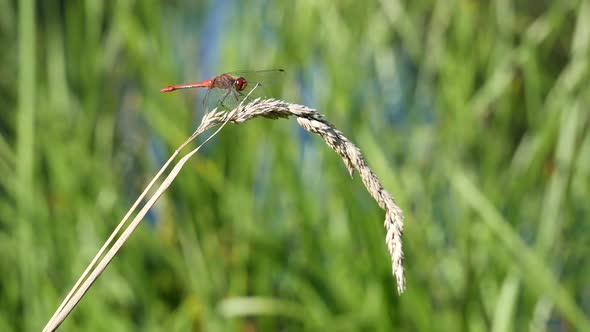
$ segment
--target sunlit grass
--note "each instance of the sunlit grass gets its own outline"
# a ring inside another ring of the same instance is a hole
[[[215,6],[185,2],[40,2],[0,3],[0,173],[0,290],[0,331],[39,330],[135,198],[171,153],[192,131],[197,98],[190,92],[167,97],[157,91],[170,83],[235,69],[287,68],[281,97],[319,109],[362,150],[366,159],[404,211],[406,223],[404,238],[408,290],[400,298],[396,293],[383,233],[383,215],[356,177],[352,182],[338,157],[289,121],[253,121],[247,126],[229,126],[213,144],[188,165],[63,326],[62,330],[309,330],[446,331],[469,330],[589,329],[587,231],[590,164],[588,65],[590,6],[582,1],[531,2],[395,1],[355,1],[239,2],[228,12]]]

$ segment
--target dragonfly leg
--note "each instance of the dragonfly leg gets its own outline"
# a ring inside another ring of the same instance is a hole
[[[205,92],[205,97],[203,99],[203,109],[205,114],[207,114],[209,110],[209,95],[211,91],[211,89],[207,89],[206,94]]]
[[[227,98],[232,92],[231,88],[223,97],[220,101],[219,103],[221,107],[226,108],[227,110],[227,108],[224,104],[224,102]]]
[[[244,95],[240,92],[234,90],[235,91],[231,94],[239,105],[240,99],[238,95],[238,93],[241,97],[242,96]]]
[[[244,100],[244,104],[245,103],[252,101],[252,99],[253,98],[249,97],[252,92],[253,94],[254,90],[255,90],[261,86],[261,84],[260,83],[256,83],[256,85],[252,88],[248,94],[246,94],[242,91],[238,91],[234,90],[234,95],[235,97],[238,101],[239,103],[241,96],[241,100]],[[239,94],[239,98],[238,96]]]

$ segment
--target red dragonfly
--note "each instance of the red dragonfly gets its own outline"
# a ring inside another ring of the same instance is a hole
[[[216,95],[215,97],[211,97],[215,103],[216,108],[220,106],[225,108],[230,109],[236,106],[245,98],[249,91],[248,90],[255,88],[262,83],[260,78],[267,78],[267,76],[277,76],[285,70],[281,69],[270,69],[272,70],[250,71],[234,72],[224,73],[200,82],[186,84],[172,85],[166,87],[160,90],[162,92],[169,92],[182,89],[203,88],[207,89],[204,99],[205,112],[209,111],[208,110],[210,95]],[[250,87],[247,91],[248,85]]]

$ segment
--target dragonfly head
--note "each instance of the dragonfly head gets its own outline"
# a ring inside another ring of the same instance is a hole
[[[239,77],[234,81],[233,85],[234,89],[238,91],[242,91],[246,88],[248,84],[245,78],[243,77]]]

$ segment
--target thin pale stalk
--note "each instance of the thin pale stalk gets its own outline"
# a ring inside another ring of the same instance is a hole
[[[129,225],[79,288],[77,287],[91,268],[88,268],[46,326],[44,331],[53,331],[59,326],[110,262],[149,210],[174,180],[186,162],[204,145],[220,132],[228,122],[236,123],[242,123],[259,116],[272,119],[285,118],[296,116],[298,122],[305,130],[317,134],[325,140],[327,144],[339,154],[343,160],[351,175],[356,170],[359,174],[367,190],[385,212],[386,245],[391,256],[392,272],[396,279],[398,291],[400,295],[405,289],[405,279],[403,265],[403,254],[401,237],[403,232],[403,217],[402,212],[395,202],[392,196],[383,188],[376,175],[368,166],[359,149],[329,122],[323,119],[323,115],[315,110],[304,106],[271,99],[256,99],[244,107],[239,107],[229,112],[221,111],[217,109],[205,114],[199,127],[191,137],[181,145],[148,186],[99,252],[91,264],[95,264],[98,258],[110,243],[142,199],[174,158],[186,145],[201,133],[220,124],[219,128],[201,144],[182,158],[178,162],[167,177]]]

